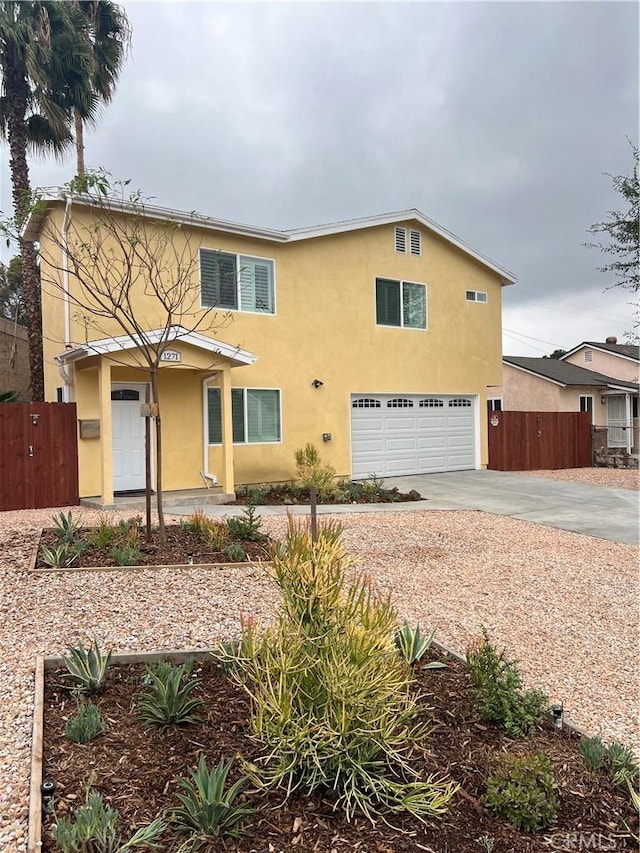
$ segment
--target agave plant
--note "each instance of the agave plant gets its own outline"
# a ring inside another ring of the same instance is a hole
[[[71,510],[66,514],[62,511],[52,517],[55,533],[60,542],[64,544],[74,544],[80,525],[80,519],[74,519]]]
[[[81,549],[66,543],[53,547],[43,546],[40,555],[41,561],[47,566],[51,568],[65,568],[71,566],[76,560],[81,552]]]
[[[184,725],[200,722],[201,718],[195,712],[202,704],[200,699],[189,698],[190,694],[200,683],[200,679],[185,680],[185,676],[191,671],[191,664],[187,662],[180,666],[167,666],[148,670],[144,680],[148,687],[148,691],[141,694],[139,702],[138,718],[143,722],[165,728],[171,725]]]
[[[402,657],[411,665],[421,661],[428,650],[435,636],[435,630],[428,637],[421,633],[419,624],[413,629],[405,619],[401,628],[396,632],[395,639],[395,644]],[[426,664],[424,668],[434,669],[445,667],[441,662],[434,661]]]
[[[112,652],[103,653],[94,639],[92,648],[86,649],[82,646],[68,648],[68,654],[64,656],[64,662],[68,671],[67,675],[82,692],[99,693],[103,687]]]
[[[187,834],[189,837],[181,849],[195,851],[213,837],[225,836],[238,838],[243,832],[242,822],[254,813],[255,809],[243,803],[235,803],[238,797],[248,780],[243,776],[226,790],[227,779],[232,763],[232,759],[227,760],[221,759],[218,765],[210,770],[203,756],[201,755],[197,770],[190,770],[190,779],[179,777],[177,782],[182,790],[176,795],[182,805],[173,810],[171,819],[180,834]]]

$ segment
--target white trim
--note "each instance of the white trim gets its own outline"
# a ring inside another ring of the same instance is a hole
[[[152,399],[150,383],[140,382],[111,381],[110,396],[113,389],[117,390],[129,388],[135,388],[142,389],[142,398],[139,403],[145,403],[145,390],[149,387],[149,399]],[[155,492],[155,467],[154,463],[155,453],[155,432],[152,428],[150,432],[151,436],[151,445],[149,449],[150,455],[150,488]],[[110,452],[113,462],[113,429],[112,431]],[[117,401],[110,400],[111,406]],[[144,434],[143,436],[143,454],[144,452]],[[112,472],[112,481],[113,479],[113,470]],[[112,489],[114,484],[112,483]]]
[[[168,331],[164,329],[152,330],[144,332],[145,340],[141,341],[136,335],[125,335],[91,341],[63,352],[54,358],[58,364],[70,363],[94,355],[104,355],[120,351],[138,348],[148,343],[153,344],[179,340],[228,359],[235,366],[249,365],[254,363],[258,357],[250,352],[195,332],[191,332],[180,326],[172,326]]]
[[[429,289],[427,283],[403,279],[398,279],[394,276],[375,275],[374,278],[374,315],[375,325],[377,328],[400,329],[419,332],[426,332],[429,328]],[[377,280],[379,279],[400,284],[400,316],[401,322],[399,325],[382,323],[378,322],[377,313]],[[411,284],[423,286],[425,290],[425,327],[408,326],[404,325],[403,296],[403,284]]]
[[[244,430],[245,440],[242,442],[232,441],[234,446],[271,446],[283,443],[282,393],[282,388],[276,387],[233,386],[230,391],[239,390],[243,391],[243,406]],[[246,402],[248,391],[278,391],[280,440],[274,441],[250,442],[248,439],[248,407]],[[205,440],[207,443],[207,447],[222,447],[224,442],[216,443],[208,443],[209,434],[208,411],[208,400],[205,395],[204,402],[205,432]],[[221,393],[221,387],[213,385],[206,388],[217,389]]]
[[[527,368],[514,364],[503,359],[503,365],[519,370],[528,374],[552,383],[563,388],[569,387],[564,383],[550,378]]]
[[[579,405],[578,412],[589,412],[589,409],[582,409],[582,399],[584,398],[585,400],[590,399],[591,401],[591,407],[590,411],[591,417],[591,422],[593,426],[595,418],[595,411],[594,409],[595,399],[593,394],[585,394],[583,393],[578,395],[579,399],[578,401]]]
[[[225,312],[229,312],[245,314],[251,314],[268,317],[277,315],[276,292],[276,259],[247,253],[232,252],[220,249],[213,249],[203,246],[199,246],[198,251],[198,263],[200,298],[200,308],[205,311],[218,309]],[[236,257],[236,292],[238,307],[234,309],[223,306],[206,306],[202,304],[202,280],[201,257],[202,251],[207,251],[216,254],[227,255]],[[241,306],[241,269],[240,258],[242,257],[262,261],[266,261],[272,264],[273,268],[273,312],[243,309]]]
[[[401,211],[329,223],[324,225],[281,231],[261,228],[157,206],[144,204],[143,208],[133,204],[100,199],[100,206],[151,219],[174,221],[201,229],[253,237],[279,243],[293,242],[384,225],[414,221],[423,226],[500,276],[503,285],[513,284],[518,280],[516,276],[467,244],[453,233],[414,208]],[[36,191],[37,200],[45,203],[33,210],[22,229],[22,237],[37,243],[46,213],[46,202],[65,201],[68,196],[62,188],[44,188]],[[74,204],[88,207],[97,207],[88,195],[72,195]]]
[[[640,361],[640,359],[610,350],[589,342],[583,342],[565,353],[560,360],[565,360],[570,356],[581,350],[582,348],[596,350],[599,352],[630,361],[637,365]]]

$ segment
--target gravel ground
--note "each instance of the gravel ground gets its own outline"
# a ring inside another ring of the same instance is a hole
[[[519,659],[528,684],[544,688],[554,700],[563,700],[568,718],[589,731],[639,746],[636,712],[639,695],[636,670],[638,612],[637,553],[633,547],[478,512],[383,512],[340,516],[349,550],[358,556],[360,566],[393,592],[401,615],[435,630],[438,639],[461,652],[484,624],[498,645],[505,644]],[[0,852],[23,853],[26,849],[34,658],[37,653],[60,654],[68,646],[93,639],[116,650],[207,647],[236,631],[242,610],[267,619],[276,598],[261,570],[111,572],[29,576],[25,571],[39,525],[48,525],[53,510],[0,513],[0,663]],[[264,525],[273,535],[284,531],[285,519],[273,516]],[[97,512],[83,511],[84,523],[97,521]]]
[[[627,470],[603,468],[581,468],[577,469],[543,470],[518,472],[526,476],[535,476],[597,486],[636,490],[640,489],[640,472],[636,470]]]

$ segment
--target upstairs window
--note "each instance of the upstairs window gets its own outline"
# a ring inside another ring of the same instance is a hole
[[[376,321],[378,325],[426,329],[427,308],[426,301],[426,285],[422,284],[381,278],[376,278]]]
[[[266,259],[220,252],[200,248],[201,300],[202,307],[270,314],[275,314],[274,281],[274,261]]]
[[[468,301],[486,303],[487,301],[487,293],[485,292],[470,290],[466,290],[466,300]]]

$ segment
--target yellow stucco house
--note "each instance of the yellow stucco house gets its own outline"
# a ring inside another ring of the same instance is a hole
[[[294,451],[311,441],[340,475],[358,478],[481,468],[487,464],[486,408],[488,387],[502,383],[501,289],[515,282],[514,276],[415,209],[309,228],[276,231],[145,205],[145,220],[174,225],[175,257],[193,261],[192,285],[198,297],[189,324],[174,322],[168,329],[142,280],[135,285],[136,312],[150,339],[164,341],[158,393],[163,432],[163,487],[167,491],[200,487],[214,477],[227,494],[240,484],[282,481],[295,476]],[[46,399],[77,402],[80,497],[99,496],[103,505],[112,505],[115,494],[144,488],[144,421],[139,408],[148,397],[147,376],[137,365],[138,340],[102,317],[99,335],[91,318],[74,309],[74,295],[81,286],[69,250],[88,234],[96,235],[97,208],[90,197],[55,191],[41,194],[41,202],[26,226],[25,235],[40,243]],[[109,203],[111,216],[123,223],[140,213],[126,201]],[[117,246],[110,248],[109,270],[96,264],[95,277],[118,276]],[[195,321],[213,311],[214,321],[195,328]]]

